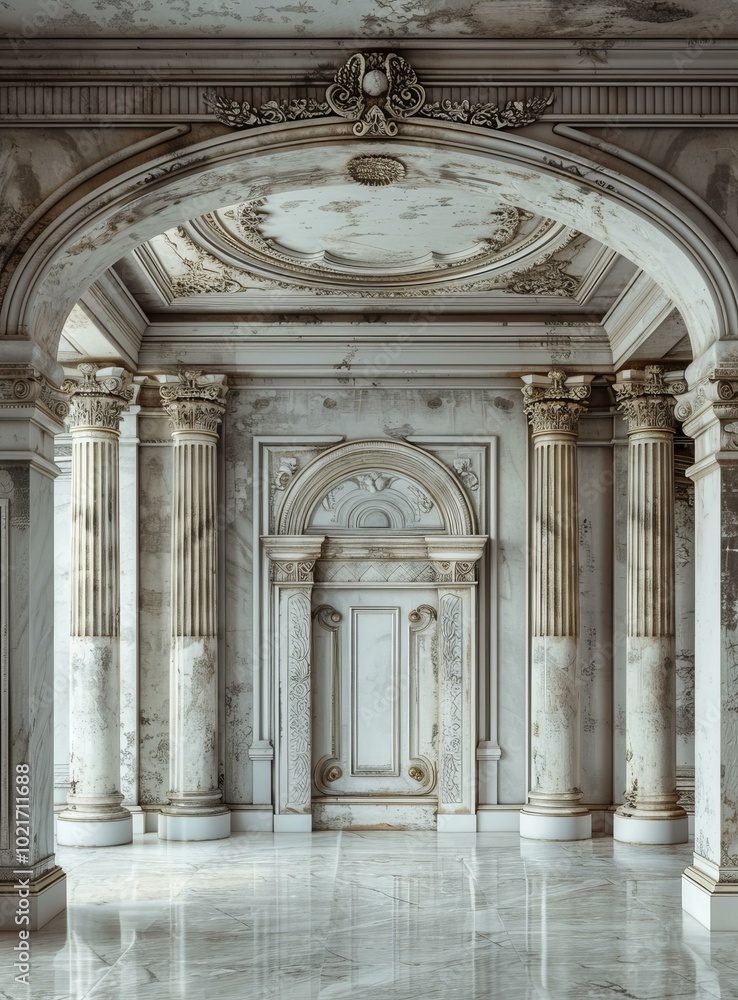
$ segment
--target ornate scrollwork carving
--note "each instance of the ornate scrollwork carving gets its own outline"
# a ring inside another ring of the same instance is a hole
[[[19,407],[38,404],[58,421],[64,420],[69,411],[68,396],[55,387],[36,369],[24,366],[3,366],[0,370],[0,406],[9,407]]]
[[[178,371],[179,382],[170,384],[163,384],[160,388],[162,403],[170,418],[170,426],[173,431],[196,431],[216,434],[225,409],[223,398],[227,390],[222,376],[208,376],[197,370],[183,370]]]
[[[118,430],[121,414],[128,406],[134,392],[130,373],[122,371],[120,375],[96,376],[100,366],[89,361],[77,365],[82,379],[66,378],[60,389],[70,397],[69,416],[69,424],[70,430],[86,427],[113,430]]]
[[[328,755],[321,758],[313,768],[313,781],[316,788],[322,795],[331,795],[342,794],[340,790],[332,786],[344,776],[342,762],[332,755]]]
[[[298,458],[285,456],[281,458],[279,466],[274,476],[273,484],[275,489],[279,491],[284,491],[296,472],[298,467]]]
[[[581,283],[580,278],[567,272],[568,261],[552,259],[534,265],[529,268],[515,272],[511,275],[511,279],[505,287],[509,291],[519,294],[530,295],[552,295],[560,297],[574,297]]]
[[[354,123],[352,132],[359,137],[391,138],[398,134],[398,122],[416,117],[491,129],[518,128],[538,120],[555,99],[553,93],[508,102],[501,107],[495,103],[446,100],[427,103],[425,90],[419,83],[415,72],[404,58],[394,53],[354,53],[336,72],[333,83],[328,86],[324,102],[305,97],[283,102],[269,101],[257,107],[246,101],[239,102],[211,92],[204,94],[204,103],[218,121],[230,127],[246,128],[326,117],[333,113]]]
[[[554,369],[548,372],[549,385],[528,383],[523,387],[524,409],[534,434],[552,431],[564,431],[575,434],[578,430],[579,418],[586,405],[584,402],[590,394],[589,384],[570,384],[565,371]]]
[[[437,611],[432,605],[422,604],[408,614],[408,618],[412,629],[414,626],[416,631],[421,631],[433,622],[437,621]]]
[[[326,101],[336,114],[354,121],[353,132],[358,137],[394,137],[398,131],[396,121],[408,118],[419,111],[425,98],[424,88],[418,84],[416,74],[405,59],[393,53],[374,53],[354,54],[337,72],[334,83],[326,90]]]
[[[461,561],[438,561],[434,563],[436,572],[436,582],[453,583],[467,583],[474,582],[475,576],[475,562]]]
[[[282,583],[311,583],[313,579],[313,572],[315,564],[315,560],[309,560],[307,561],[271,562],[271,578],[273,582]]]

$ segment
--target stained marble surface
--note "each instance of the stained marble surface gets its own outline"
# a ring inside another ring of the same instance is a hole
[[[498,1000],[589,1000],[618,996],[641,1000],[734,998],[738,993],[738,933],[710,934],[680,910],[680,873],[691,859],[691,847],[648,848],[617,844],[607,837],[579,843],[523,843],[516,834],[439,835],[429,832],[322,832],[306,835],[237,834],[225,842],[160,843],[152,833],[136,837],[133,845],[101,851],[60,849],[58,858],[69,874],[69,910],[32,939],[32,990],[14,986],[8,974],[14,936],[0,935],[0,997],[133,1000],[216,996],[223,1000],[356,1000],[494,998]]]

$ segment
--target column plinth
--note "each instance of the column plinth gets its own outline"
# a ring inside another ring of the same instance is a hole
[[[184,841],[220,839],[230,836],[230,810],[224,805],[218,779],[218,653],[216,597],[217,589],[217,516],[216,467],[218,428],[225,408],[222,400],[226,392],[222,376],[204,376],[199,372],[183,372],[177,384],[161,386],[162,402],[170,417],[173,442],[173,468],[171,608],[172,629],[170,673],[170,789],[167,794],[169,802],[160,814],[158,832],[160,839]]]
[[[688,839],[688,821],[685,811],[677,805],[676,774],[676,697],[674,481],[674,403],[659,366],[649,366],[643,371],[621,372],[614,389],[628,424],[629,458],[628,484],[626,691],[626,800],[614,814],[614,839],[630,843],[659,844],[682,843]]]
[[[520,834],[525,838],[549,840],[577,840],[591,837],[591,816],[581,803],[579,733],[579,599],[576,442],[579,418],[589,394],[590,376],[567,378],[564,372],[554,370],[546,377],[534,375],[524,377],[525,410],[531,425],[533,442],[532,495],[533,520],[531,545],[532,555],[531,602],[532,617],[530,707],[532,786],[520,818]]]
[[[61,388],[70,396],[69,426],[72,443],[71,503],[72,531],[70,578],[71,614],[70,641],[70,788],[66,808],[58,817],[57,842],[66,846],[101,847],[129,843],[132,839],[132,816],[121,804],[124,798],[120,790],[119,598],[118,447],[120,417],[133,393],[128,374],[115,369],[112,374],[99,373],[95,364],[80,364],[81,380],[67,379]]]

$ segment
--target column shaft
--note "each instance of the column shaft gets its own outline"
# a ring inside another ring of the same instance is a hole
[[[615,814],[614,839],[634,843],[679,843],[688,839],[687,815],[676,804],[676,690],[674,609],[675,595],[674,478],[674,433],[673,404],[659,366],[648,366],[645,371],[621,372],[615,390],[629,425],[629,449],[627,555],[626,788],[625,801]]]
[[[57,841],[70,846],[108,846],[132,841],[132,816],[121,804],[123,796],[120,790],[120,694],[118,466],[119,419],[132,394],[128,378],[119,374],[99,377],[94,364],[81,364],[82,381],[68,380],[63,387],[71,396],[70,431],[72,440],[70,606],[70,786],[67,808],[58,816]]]
[[[591,837],[591,822],[587,809],[581,805],[579,734],[579,593],[576,438],[579,416],[589,392],[589,378],[567,379],[563,372],[551,371],[548,377],[526,376],[525,381],[526,410],[533,428],[532,497],[532,521],[530,733],[532,784],[527,804],[521,814],[521,835],[535,839],[570,840]]]

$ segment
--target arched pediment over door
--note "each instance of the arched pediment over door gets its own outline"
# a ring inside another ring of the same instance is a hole
[[[276,533],[261,539],[270,562],[271,612],[277,619],[270,627],[275,684],[276,780],[275,830],[310,829],[316,826],[423,825],[456,830],[475,830],[476,759],[477,567],[488,537],[477,534],[474,510],[460,482],[439,459],[420,448],[398,441],[377,439],[338,444],[318,455],[290,480],[276,516]]]
[[[321,532],[328,535],[335,531],[386,530],[460,536],[474,535],[476,526],[473,510],[462,488],[438,459],[419,448],[392,440],[361,440],[331,448],[315,459],[293,479],[285,493],[278,515],[277,532],[281,535],[296,535]]]

